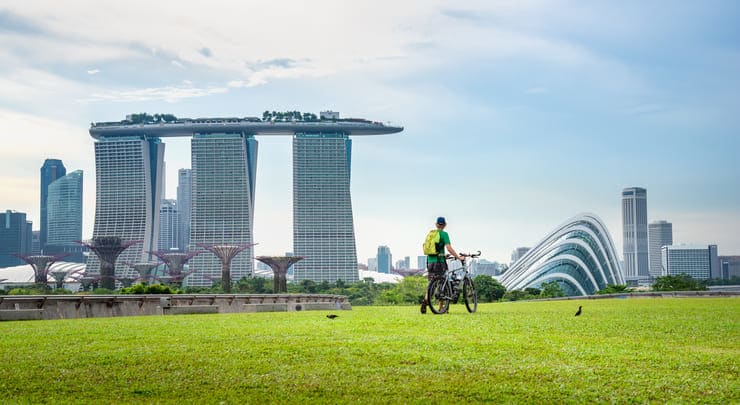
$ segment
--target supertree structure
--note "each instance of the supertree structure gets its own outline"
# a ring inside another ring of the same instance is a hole
[[[231,262],[237,254],[250,247],[256,244],[208,244],[198,243],[197,246],[206,249],[218,257],[222,263],[222,287],[225,293],[231,293]]]
[[[147,261],[149,262],[127,263],[126,264],[131,267],[136,271],[139,276],[139,280],[143,283],[147,282],[147,279],[151,277],[150,272],[161,263],[153,261]]]
[[[64,257],[68,255],[68,253],[63,253],[65,254],[53,255],[13,254],[17,257],[29,264],[33,268],[34,274],[34,283],[41,285],[47,285],[49,270],[52,264]]]
[[[193,257],[203,252],[200,251],[193,251],[185,253],[165,251],[150,251],[151,254],[157,257],[165,263],[168,269],[168,275],[170,278],[170,282],[180,287],[184,278],[192,272],[184,273],[183,270],[186,263]]]
[[[62,289],[63,287],[64,281],[67,276],[68,271],[62,270],[55,270],[50,272],[50,274],[54,277],[56,284],[56,288],[58,289]]]
[[[273,291],[276,293],[282,293],[287,292],[287,273],[290,266],[305,258],[300,256],[258,256],[256,259],[268,265],[272,269],[274,274],[273,281]]]
[[[115,290],[115,263],[118,257],[124,250],[133,245],[142,242],[141,240],[123,240],[119,237],[115,236],[101,236],[88,241],[76,241],[87,247],[99,257],[100,261],[100,275],[101,287],[111,290]]]

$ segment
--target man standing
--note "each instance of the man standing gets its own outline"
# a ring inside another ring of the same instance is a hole
[[[438,217],[436,221],[436,228],[439,235],[439,242],[437,243],[436,254],[427,254],[427,263],[428,279],[431,283],[433,279],[442,277],[448,268],[447,266],[445,250],[454,257],[460,261],[464,260],[452,247],[448,233],[444,230],[446,226],[446,221],[444,217]],[[426,291],[425,296],[421,306],[421,313],[426,314],[426,306],[430,305],[429,298]]]

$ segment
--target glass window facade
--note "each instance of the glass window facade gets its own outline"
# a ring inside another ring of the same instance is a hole
[[[205,251],[191,259],[189,269],[195,272],[188,278],[187,284],[193,286],[210,286],[214,280],[221,277],[222,262],[214,255],[196,244],[252,244],[253,238],[254,174],[256,170],[257,142],[252,136],[241,133],[209,133],[193,135],[191,143],[192,175],[190,241],[190,251]],[[253,249],[249,247],[237,255],[231,263],[231,272],[232,282],[253,274]]]
[[[293,232],[294,254],[306,258],[295,264],[294,280],[333,281],[340,280],[352,282],[359,280],[350,190],[351,141],[346,134],[335,133],[333,134],[296,134],[293,139]]]
[[[147,252],[157,250],[157,230],[159,226],[159,209],[163,193],[162,184],[164,145],[158,138],[149,138],[145,136],[133,136],[129,137],[104,138],[95,143],[96,183],[96,205],[93,238],[105,236],[116,236],[125,241],[139,240],[143,242],[127,248],[119,257],[116,263],[116,276],[137,277],[136,272],[126,263],[136,263],[151,260],[150,256]],[[87,261],[87,273],[100,273],[100,264],[97,255],[90,254]]]
[[[590,295],[610,284],[623,284],[624,280],[610,235],[601,220],[593,214],[583,214],[569,220],[550,233],[538,244],[529,250],[500,277],[500,282],[508,289],[523,289],[529,287],[538,287],[545,281],[558,281],[568,295]]]

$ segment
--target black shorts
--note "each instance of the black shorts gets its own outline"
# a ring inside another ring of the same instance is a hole
[[[437,278],[441,278],[448,269],[447,262],[443,261],[444,262],[427,263],[428,279],[430,281]]]

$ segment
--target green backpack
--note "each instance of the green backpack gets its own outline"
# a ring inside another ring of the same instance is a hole
[[[435,229],[429,231],[423,244],[423,251],[425,255],[439,255],[441,246],[440,235],[439,230]]]

